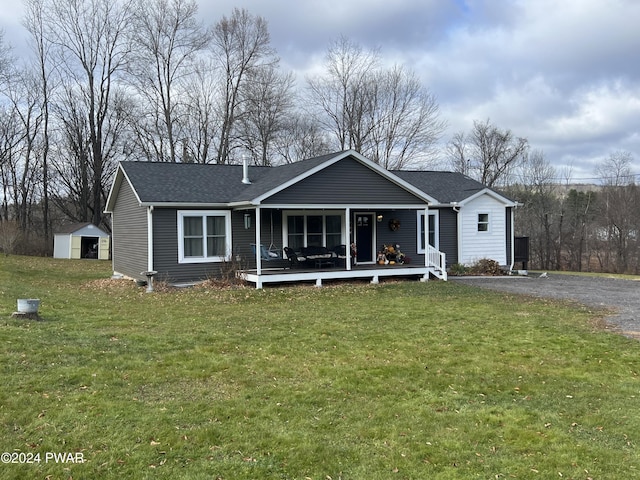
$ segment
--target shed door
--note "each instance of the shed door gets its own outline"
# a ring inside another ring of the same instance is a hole
[[[102,260],[108,260],[109,258],[109,248],[110,238],[108,237],[101,237],[99,240],[99,259]]]
[[[82,237],[78,236],[71,236],[71,257],[69,258],[76,259],[80,259],[81,257],[81,243]]]

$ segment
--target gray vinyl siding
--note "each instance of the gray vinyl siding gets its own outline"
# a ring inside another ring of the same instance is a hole
[[[458,263],[458,232],[457,213],[451,209],[447,208],[443,209],[439,209],[439,251],[446,253],[446,264],[449,266]]]
[[[145,207],[140,206],[129,184],[125,179],[122,183],[112,213],[112,244],[113,270],[129,277],[137,279],[145,278],[140,273],[147,270],[148,252],[147,219],[147,211]]]
[[[233,249],[234,255],[240,255],[242,262],[244,268],[256,268],[255,254],[252,250],[251,245],[256,243],[255,214],[255,210],[242,210],[232,212],[233,238]],[[282,254],[282,211],[277,209],[261,209],[261,244],[268,248],[272,247],[272,250]],[[275,267],[282,267],[288,265],[288,261],[285,262],[274,260],[267,262],[262,262],[262,268]],[[247,212],[251,217],[251,229],[244,229],[244,216]]]
[[[156,208],[153,213],[154,257],[154,268],[158,273],[157,278],[172,283],[191,282],[220,276],[221,270],[224,266],[224,262],[190,263],[178,264],[178,241],[177,218],[177,210],[172,208]]]
[[[153,213],[154,251],[154,269],[159,273],[156,278],[173,283],[189,282],[219,277],[224,269],[232,267],[226,262],[188,263],[182,264],[178,263],[178,246],[177,209],[169,208],[156,208]],[[238,210],[232,212],[231,220],[232,226],[232,251],[233,263],[240,259],[238,266],[242,268],[255,268],[255,259],[250,245],[255,242],[255,211]],[[270,243],[272,214],[268,211],[262,211],[262,244],[268,247]],[[281,238],[281,212],[274,210],[273,215],[274,236],[276,241]],[[244,213],[249,213],[251,217],[251,228],[244,229]],[[263,267],[271,266],[263,263]]]
[[[424,264],[424,255],[418,253],[418,234],[420,227],[416,210],[401,210],[397,211],[381,211],[375,213],[383,215],[383,221],[377,224],[377,250],[381,249],[384,244],[400,245],[400,249],[403,253],[411,258],[411,262],[415,264]],[[458,261],[457,226],[457,214],[450,208],[439,209],[439,250],[446,254],[447,267]],[[388,223],[390,219],[398,219],[402,224],[397,231],[390,230]]]
[[[292,205],[313,204],[323,205],[376,204],[419,204],[423,203],[419,198],[353,159],[344,159],[277,193],[265,200],[263,204],[288,204]]]
[[[242,266],[246,268],[255,268],[255,260],[253,260],[253,254],[251,250],[251,244],[255,242],[255,211],[251,210],[247,210],[245,211],[236,211],[232,212],[232,224],[233,240],[232,251],[234,255],[238,255],[241,257],[243,264]],[[244,229],[244,215],[245,213],[249,214],[251,218],[251,229]]]
[[[383,218],[381,222],[377,222],[376,235],[376,252],[381,251],[384,245],[399,245],[402,253],[411,258],[411,263],[424,264],[424,256],[417,253],[418,248],[417,241],[417,232],[418,216],[416,210],[408,210],[386,211],[376,211],[376,215],[382,214]],[[400,221],[400,228],[394,231],[389,228],[389,221],[393,219]]]

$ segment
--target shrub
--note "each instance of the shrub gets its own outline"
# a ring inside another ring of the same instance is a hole
[[[0,220],[0,250],[7,256],[16,253],[16,249],[20,242],[22,235],[18,222],[14,220]]]
[[[485,258],[477,261],[469,268],[469,273],[476,275],[502,275],[503,273],[500,267],[499,263],[494,260]]]
[[[238,276],[238,272],[244,270],[246,267],[246,261],[241,255],[232,254],[230,259],[223,261],[220,268],[220,274],[217,279],[209,278],[209,283],[215,283],[226,286],[233,286],[244,285],[244,280]]]
[[[450,274],[454,276],[461,276],[466,274],[467,272],[467,268],[464,264],[458,263],[456,263],[450,266]]]

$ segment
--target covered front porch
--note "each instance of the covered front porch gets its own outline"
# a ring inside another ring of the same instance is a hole
[[[381,205],[373,205],[337,208],[329,205],[322,209],[289,205],[245,208],[237,212],[236,218],[242,219],[244,236],[234,251],[241,254],[238,258],[243,262],[237,276],[261,289],[266,284],[301,282],[312,282],[321,287],[325,281],[352,279],[368,279],[373,283],[378,283],[381,278],[416,278],[427,282],[431,277],[447,280],[445,255],[432,245],[435,236],[433,218],[423,204],[420,209],[413,205],[395,205],[391,208]],[[392,245],[402,251],[402,258],[389,257],[386,262],[379,259],[382,248]],[[318,249],[330,255],[328,259],[314,260],[308,254],[311,249],[316,253]],[[297,261],[304,255],[308,256],[306,261]]]
[[[261,288],[267,284],[286,283],[309,282],[314,283],[316,287],[321,287],[324,281],[329,281],[359,279],[368,279],[373,284],[377,284],[383,278],[413,278],[423,281],[428,281],[430,277],[438,278],[446,280],[446,270],[443,276],[440,269],[421,265],[388,265],[371,264],[367,265],[356,265],[349,269],[343,268],[320,268],[316,269],[310,268],[299,269],[291,268],[270,268],[262,269],[259,275],[256,269],[240,270],[239,275],[243,280],[255,284],[256,288]]]

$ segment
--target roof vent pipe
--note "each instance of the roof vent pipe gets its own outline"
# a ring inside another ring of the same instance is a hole
[[[248,170],[249,170],[248,164],[248,160],[245,154],[242,156],[243,164],[243,174],[242,183],[245,184],[251,184],[251,182],[249,178]]]

